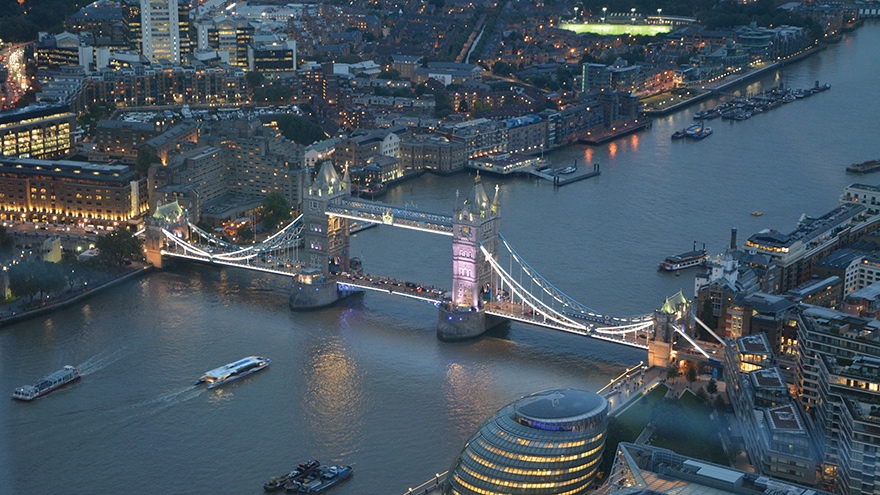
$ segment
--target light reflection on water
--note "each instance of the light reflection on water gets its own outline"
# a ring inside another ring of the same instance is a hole
[[[0,400],[0,493],[42,493],[46,479],[32,476],[49,465],[68,493],[148,493],[256,493],[267,477],[288,471],[300,460],[310,458],[355,465],[357,476],[333,490],[339,495],[382,492],[397,494],[447,468],[478,425],[502,406],[523,395],[545,389],[572,387],[595,391],[620,371],[644,358],[644,352],[561,333],[514,324],[474,342],[450,344],[436,340],[436,308],[374,293],[319,312],[291,313],[286,306],[287,279],[200,266],[182,265],[114,289],[77,307],[0,330],[0,393],[72,362],[88,370],[83,379],[29,405]],[[871,25],[856,32],[861,43],[843,42],[814,58],[759,81],[763,86],[786,80],[798,88],[829,79],[832,90],[741,123],[720,126],[713,136],[699,143],[670,143],[669,134],[691,122],[694,108],[656,120],[650,130],[601,147],[573,147],[548,155],[556,167],[600,163],[603,175],[560,188],[531,179],[483,177],[488,188],[500,184],[503,234],[526,260],[557,287],[600,312],[639,315],[658,307],[666,296],[691,289],[694,274],[657,274],[656,263],[667,255],[685,251],[697,239],[716,254],[727,245],[730,227],[738,227],[742,239],[763,228],[791,229],[801,213],[821,214],[836,204],[841,188],[850,182],[842,167],[877,156],[873,128],[852,122],[869,122],[879,113],[873,48],[880,43],[880,29]],[[449,288],[451,267],[449,240],[384,227],[363,231],[352,242],[352,254],[361,256],[370,272]],[[429,176],[391,189],[383,200],[396,205],[415,200],[424,211],[450,213],[457,191],[468,194],[474,177],[463,174],[450,177]],[[218,389],[189,388],[193,381],[205,371],[250,354],[272,358],[270,368]]]

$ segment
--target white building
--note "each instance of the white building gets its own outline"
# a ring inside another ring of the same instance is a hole
[[[169,60],[174,64],[180,64],[180,45],[178,0],[141,0],[142,54],[153,63],[163,58]]]

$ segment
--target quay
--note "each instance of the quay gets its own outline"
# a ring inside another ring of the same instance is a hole
[[[565,177],[558,175],[553,176],[554,187],[559,187],[576,182],[600,175],[599,164],[595,163],[593,167],[592,171],[586,172],[578,175],[574,175]]]
[[[797,54],[785,59],[769,63],[753,70],[749,70],[740,76],[705,85],[696,85],[688,89],[697,92],[696,95],[661,109],[651,109],[644,112],[649,117],[666,115],[692,105],[716,95],[741,83],[747,82],[767,72],[783,67],[788,64],[799,61],[825,49],[825,45],[814,45]]]

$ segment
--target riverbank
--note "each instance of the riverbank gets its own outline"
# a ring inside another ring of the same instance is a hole
[[[651,109],[645,110],[645,114],[650,117],[662,116],[680,110],[723,92],[736,86],[754,79],[766,73],[802,60],[826,49],[827,45],[812,45],[812,46],[788,58],[773,62],[757,68],[748,70],[741,75],[728,77],[716,82],[689,88],[689,92],[694,95],[687,98],[671,93],[667,93],[644,99],[643,103],[651,105]]]
[[[0,309],[0,314],[5,315],[0,318],[0,327],[5,327],[22,321],[52,313],[80,303],[107,290],[150,273],[153,269],[152,265],[139,263],[130,270],[102,284],[90,287],[86,286],[73,292],[66,292],[57,297],[51,302],[32,309],[26,305],[22,307],[15,305],[9,305],[14,307]]]

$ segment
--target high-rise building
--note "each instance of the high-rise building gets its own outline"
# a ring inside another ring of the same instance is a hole
[[[181,51],[179,9],[178,0],[141,0],[140,6],[141,10],[141,24],[142,54],[153,63],[163,59],[170,61],[174,64],[179,64]]]

